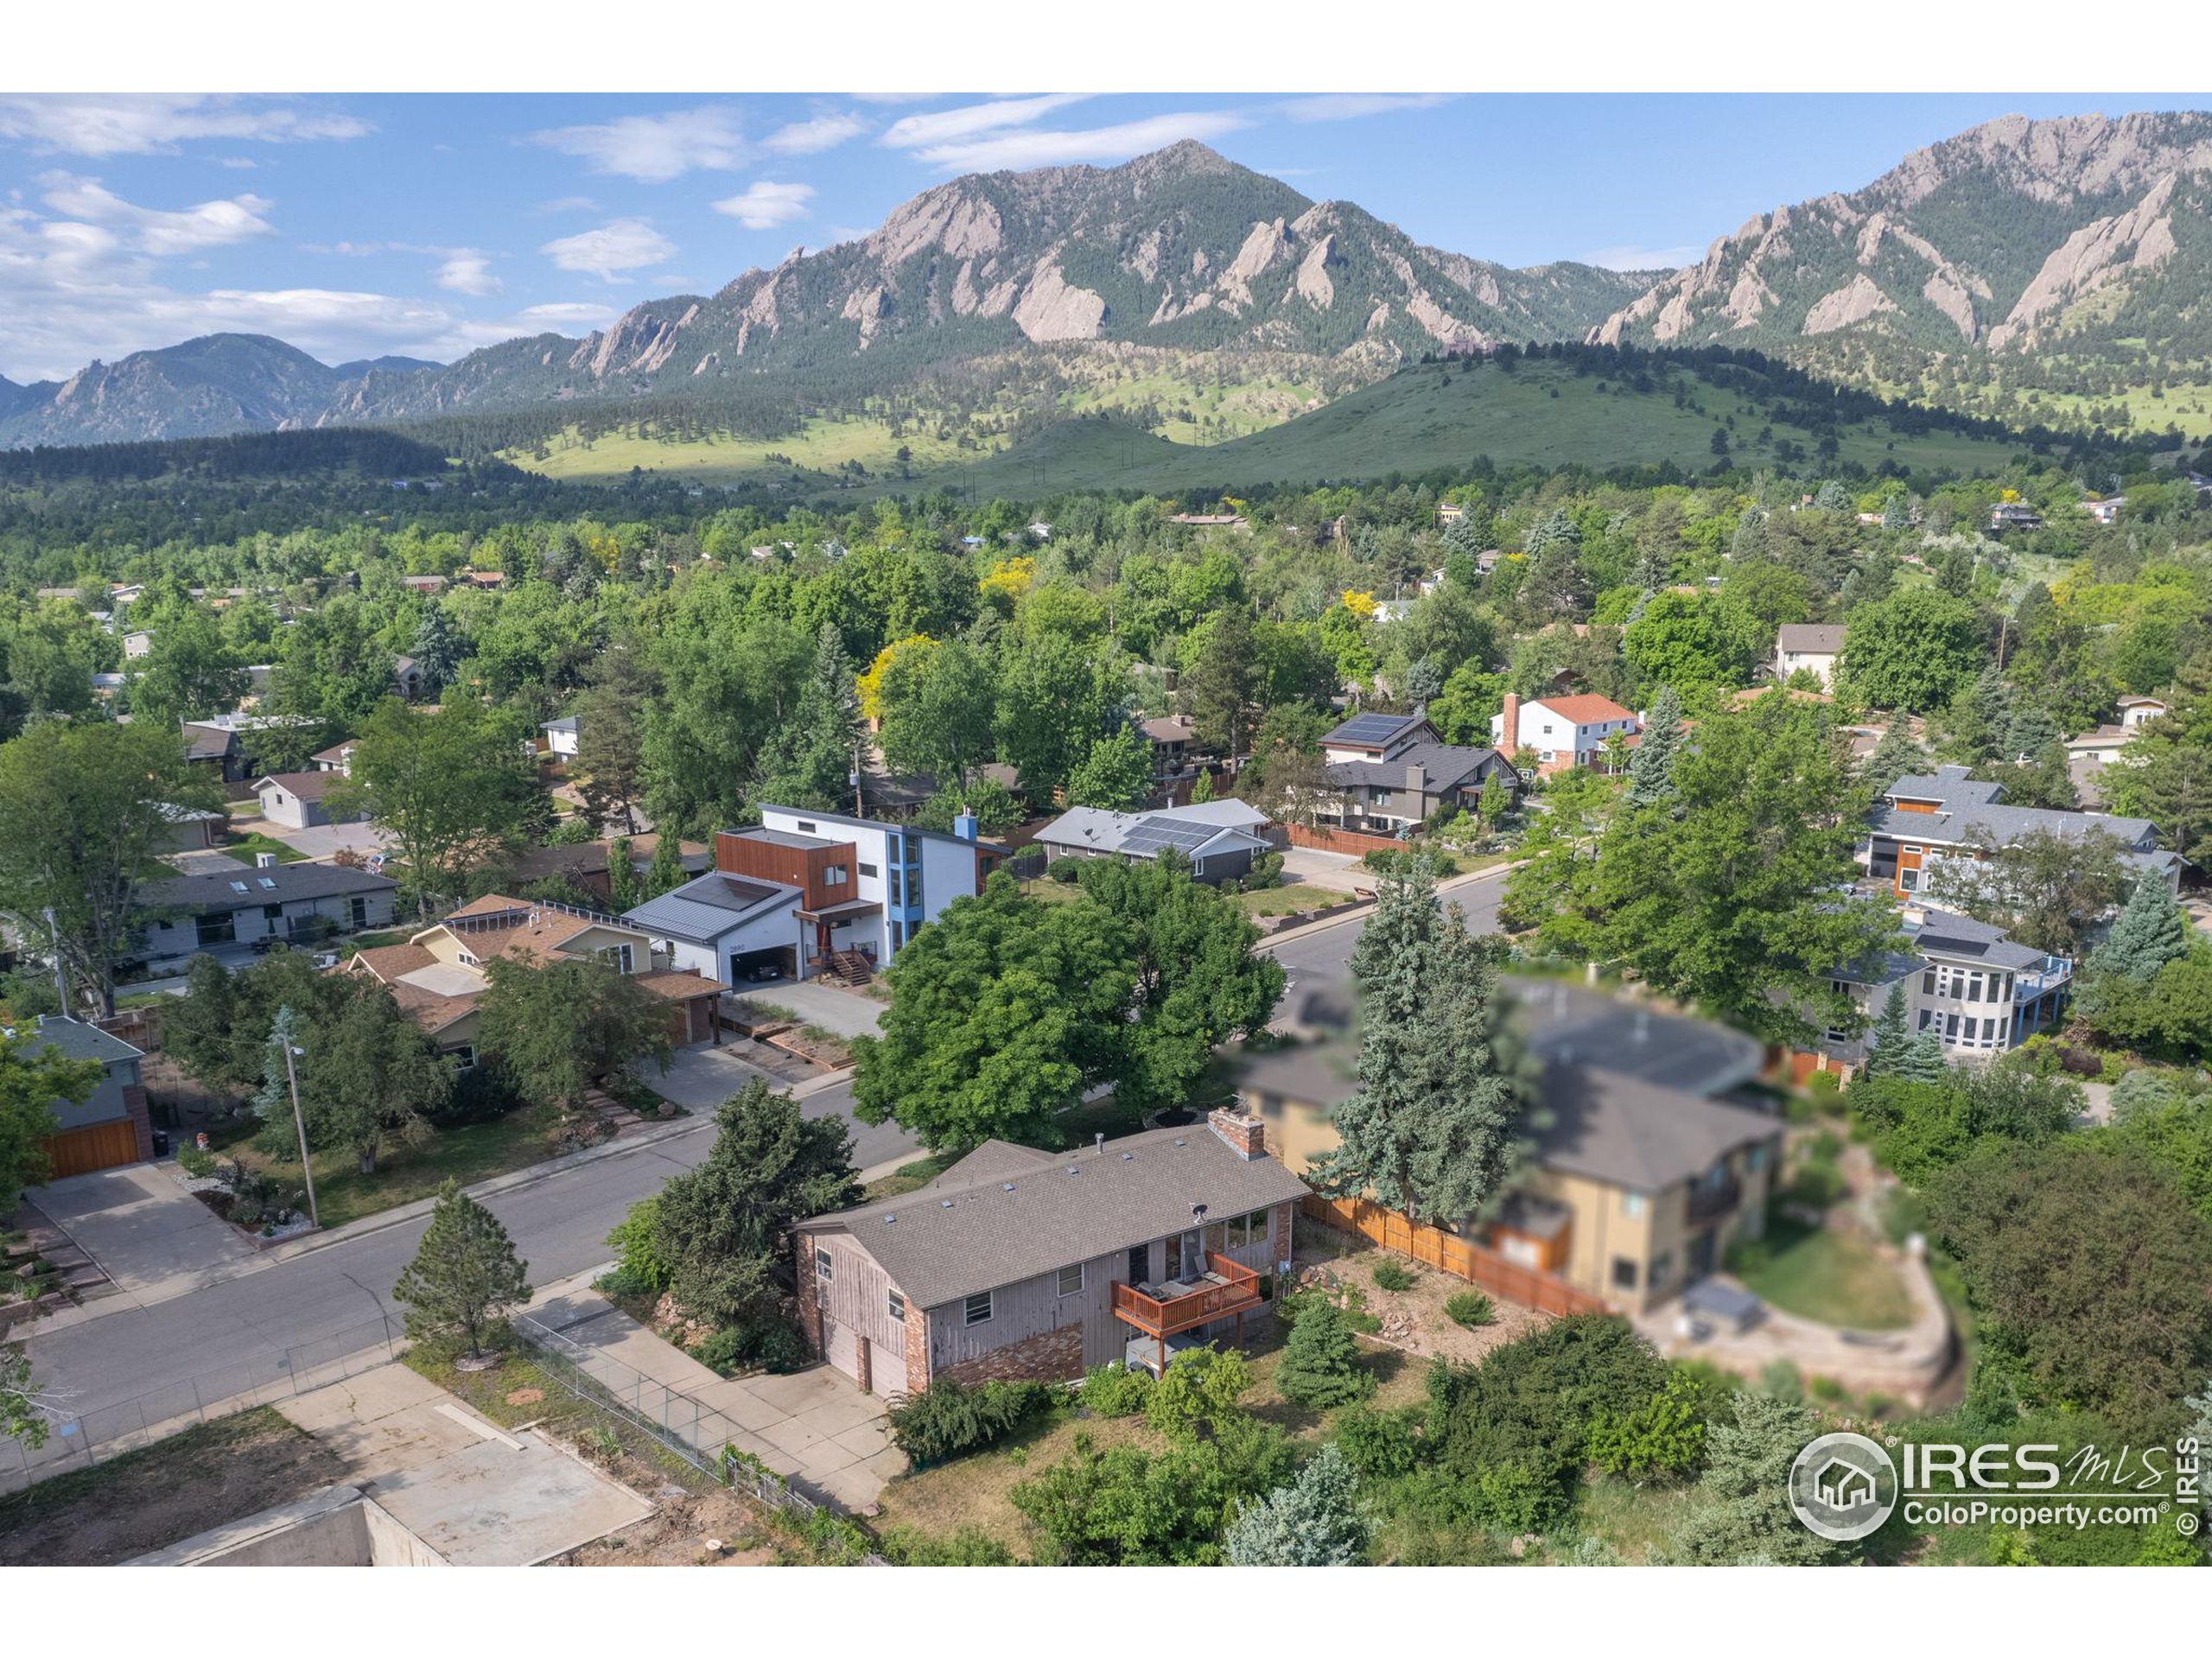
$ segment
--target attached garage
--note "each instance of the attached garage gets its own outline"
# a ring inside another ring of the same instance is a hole
[[[146,1093],[139,1074],[143,1052],[98,1027],[70,1017],[42,1016],[35,1030],[23,1034],[23,1047],[32,1054],[52,1049],[73,1060],[93,1060],[100,1064],[100,1080],[82,1100],[51,1103],[58,1129],[44,1143],[54,1179],[149,1160],[154,1152]]]
[[[66,1130],[48,1138],[44,1144],[50,1166],[50,1180],[135,1163],[141,1158],[137,1125],[128,1117]]]
[[[902,1395],[906,1391],[906,1363],[904,1351],[870,1340],[870,1391],[879,1396],[888,1398]]]
[[[859,1378],[859,1338],[853,1330],[826,1319],[823,1322],[825,1355],[831,1365],[841,1373],[857,1382]]]

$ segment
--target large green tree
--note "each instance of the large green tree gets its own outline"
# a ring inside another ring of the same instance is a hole
[[[1351,966],[1363,1002],[1357,1090],[1333,1113],[1340,1144],[1315,1163],[1312,1174],[1324,1191],[1351,1196],[1370,1192],[1379,1202],[1416,1219],[1456,1223],[1482,1211],[1512,1173],[1541,1105],[1540,1068],[1514,1032],[1490,946],[1469,933],[1463,912],[1441,905],[1429,862],[1419,859],[1382,877],[1376,909],[1355,944]]]
[[[564,1112],[574,1112],[589,1090],[632,1064],[650,1058],[665,1070],[672,1050],[670,1004],[609,963],[565,958],[540,964],[494,957],[486,965],[487,985],[479,1004],[479,1044],[500,1062],[525,1098],[554,1104]]]
[[[1122,1029],[1135,981],[1123,931],[1096,904],[1046,905],[1022,893],[1011,877],[1000,871],[976,896],[956,899],[899,953],[885,976],[893,997],[876,1035],[859,1037],[854,1045],[855,1115],[866,1124],[894,1120],[935,1151],[963,1151],[993,1137],[1037,1144],[1057,1144],[1057,1116],[1113,1073],[1122,1052]]]
[[[374,1174],[379,1153],[394,1142],[419,1143],[429,1135],[428,1116],[442,1105],[454,1084],[450,1066],[421,1030],[402,1012],[385,988],[363,975],[332,976],[340,988],[316,1020],[298,1027],[296,1069],[310,1148],[340,1147],[353,1156],[362,1174]],[[266,1076],[262,1114],[267,1124],[260,1138],[264,1149],[287,1158],[296,1154],[296,1142],[280,1055],[275,1057]]]
[[[234,710],[251,689],[249,675],[224,638],[214,615],[198,604],[188,604],[171,612],[154,635],[148,654],[126,681],[126,692],[133,720],[172,729],[183,720],[201,719]]]
[[[1987,628],[1972,602],[1926,587],[1906,589],[1857,609],[1847,620],[1840,665],[1845,688],[1859,701],[1876,708],[1921,714],[1942,706],[1981,668],[1987,653]]]
[[[1976,849],[1976,857],[1949,856],[1935,862],[1923,883],[1928,895],[1946,906],[2003,928],[2018,942],[2050,953],[2077,957],[2090,931],[2128,893],[2133,873],[2124,861],[2124,843],[2091,822],[2082,834],[2066,835],[2039,828],[1997,845],[1993,839]]]
[[[1842,1558],[1843,1549],[1803,1527],[1790,1507],[1788,1481],[1796,1457],[1823,1428],[1818,1413],[1802,1403],[1747,1389],[1735,1395],[1732,1421],[1711,1424],[1706,1433],[1706,1470],[1691,1509],[1671,1542],[1669,1554],[1688,1565],[1826,1565]]]
[[[391,835],[419,912],[426,919],[439,903],[459,896],[470,871],[492,859],[516,838],[535,791],[520,727],[513,718],[472,698],[454,696],[437,709],[419,709],[388,697],[358,731],[347,778],[329,791],[329,804],[337,812],[359,812]]]
[[[507,1230],[488,1210],[449,1179],[442,1185],[418,1250],[394,1286],[393,1297],[406,1307],[405,1325],[410,1338],[435,1345],[457,1347],[462,1358],[474,1361],[486,1357],[486,1345],[500,1330],[505,1310],[524,1304],[529,1294],[526,1263],[518,1257]]]
[[[669,1268],[669,1291],[687,1315],[723,1327],[745,1327],[787,1315],[796,1286],[791,1227],[804,1218],[858,1204],[861,1193],[850,1163],[851,1139],[841,1117],[807,1118],[790,1094],[772,1091],[757,1077],[715,1109],[715,1141],[704,1161],[672,1179],[652,1203],[652,1226],[656,1255]]]
[[[17,938],[34,949],[53,938],[75,988],[105,1014],[114,1012],[113,963],[125,953],[142,919],[137,912],[142,886],[173,874],[156,856],[175,834],[174,809],[219,810],[220,800],[204,781],[188,776],[176,731],[169,727],[50,721],[40,723],[0,748],[0,912],[10,918]]]
[[[853,669],[836,626],[825,620],[818,630],[814,657],[789,718],[772,740],[763,758],[760,799],[776,804],[821,810],[841,810],[853,801],[851,778],[861,760],[860,747],[863,728]]]

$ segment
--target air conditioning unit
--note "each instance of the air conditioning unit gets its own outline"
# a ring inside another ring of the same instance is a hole
[[[278,861],[276,854],[264,852],[256,854],[256,868],[263,869],[273,868]]]

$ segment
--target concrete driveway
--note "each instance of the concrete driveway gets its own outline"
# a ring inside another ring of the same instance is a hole
[[[785,980],[731,992],[733,998],[757,1005],[766,1004],[790,1010],[803,1021],[847,1037],[876,1033],[886,1004],[818,981],[791,981]]]
[[[30,1191],[29,1202],[97,1262],[124,1295],[146,1302],[167,1299],[216,1281],[221,1270],[256,1255],[251,1246],[170,1177],[164,1166],[140,1164],[64,1179]]]
[[[1349,896],[1356,889],[1373,889],[1376,880],[1375,873],[1365,869],[1357,856],[1313,849],[1294,848],[1285,849],[1283,872],[1286,883],[1304,885]]]
[[[754,1078],[765,1080],[772,1089],[782,1090],[791,1080],[742,1058],[732,1043],[702,1045],[675,1050],[665,1074],[649,1060],[636,1067],[636,1076],[660,1096],[695,1112],[710,1112]]]
[[[327,861],[341,849],[348,849],[365,855],[390,847],[391,837],[366,823],[321,825],[297,830],[261,820],[255,827],[312,861]]]

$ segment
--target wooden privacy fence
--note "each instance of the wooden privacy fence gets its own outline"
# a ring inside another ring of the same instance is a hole
[[[1459,1277],[1485,1291],[1517,1304],[1555,1315],[1609,1312],[1602,1300],[1550,1274],[1510,1262],[1497,1252],[1469,1240],[1407,1217],[1368,1199],[1333,1199],[1310,1193],[1300,1201],[1303,1212],[1314,1220],[1366,1237],[1376,1243]]]
[[[1408,845],[1395,837],[1340,829],[1325,825],[1309,826],[1294,823],[1287,827],[1287,838],[1293,846],[1358,855],[1371,851],[1403,852]]]

